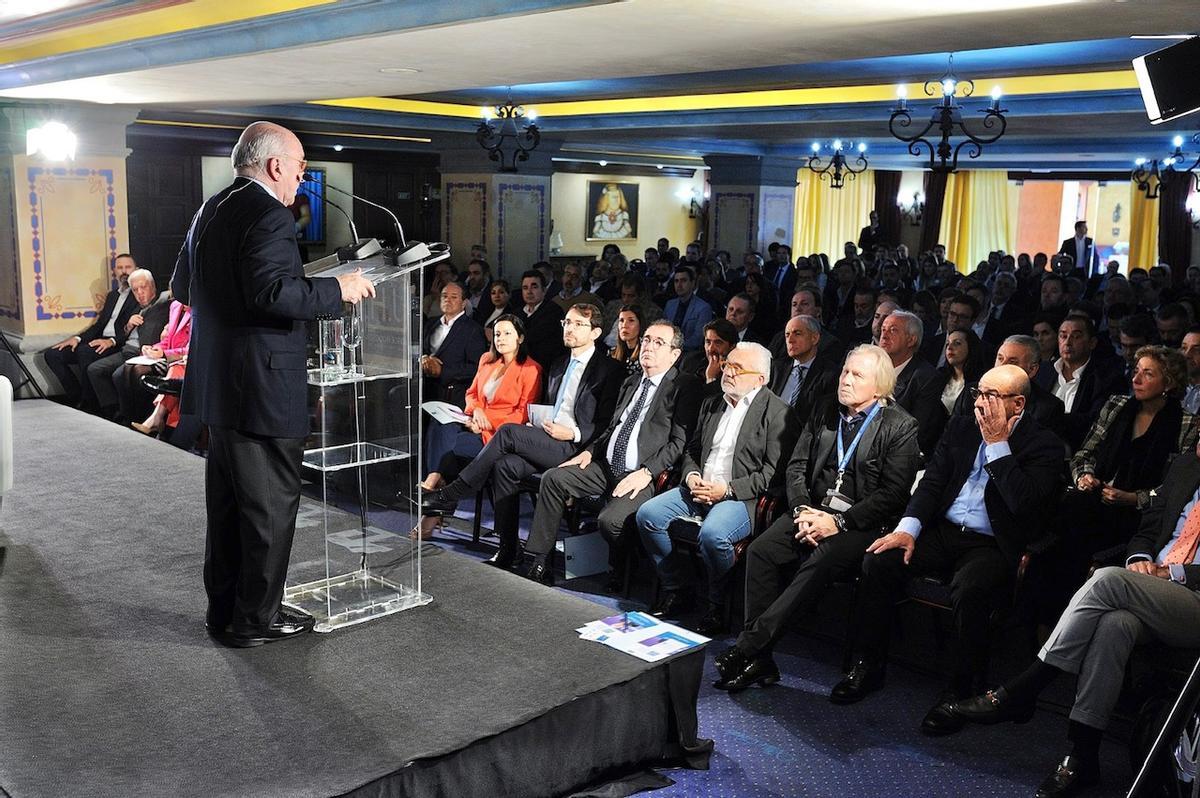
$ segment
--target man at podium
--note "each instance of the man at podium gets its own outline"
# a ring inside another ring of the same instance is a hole
[[[342,314],[342,304],[374,296],[374,286],[358,272],[331,278],[305,278],[289,209],[307,166],[301,141],[287,129],[267,122],[254,122],[243,131],[231,154],[235,180],[205,202],[194,218],[179,255],[170,286],[176,299],[192,308],[193,317],[188,366],[181,399],[183,412],[196,415],[208,426],[210,445],[206,471],[207,532],[204,577],[208,600],[206,629],[218,642],[235,647],[251,647],[304,634],[312,628],[313,619],[280,608],[299,502],[303,443],[308,431],[305,321]]]

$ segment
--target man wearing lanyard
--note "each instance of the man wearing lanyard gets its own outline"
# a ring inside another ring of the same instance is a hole
[[[965,722],[949,710],[954,701],[974,694],[986,676],[989,645],[989,615],[1010,589],[1017,563],[1026,545],[1039,537],[1045,519],[1050,517],[1061,485],[1063,448],[1060,439],[1023,413],[1030,391],[1028,375],[1018,367],[1004,364],[984,373],[975,392],[975,419],[953,416],[895,530],[871,542],[864,559],[853,628],[854,645],[861,658],[831,693],[833,703],[854,703],[882,686],[893,608],[908,578],[930,576],[949,580],[959,654],[949,687],[921,722],[922,731],[933,736],[957,731]]]
[[[780,674],[770,655],[774,644],[790,627],[793,617],[813,609],[827,588],[838,579],[852,578],[859,570],[864,551],[875,537],[892,529],[903,510],[916,473],[919,454],[916,420],[888,400],[896,379],[889,355],[879,347],[861,344],[848,355],[837,384],[837,403],[828,403],[805,422],[786,473],[787,496],[793,514],[782,516],[750,545],[746,559],[746,626],[733,647],[716,658],[720,689],[737,691],[755,684],[772,684]]]

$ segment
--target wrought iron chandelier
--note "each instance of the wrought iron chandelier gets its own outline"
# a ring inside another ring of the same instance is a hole
[[[813,142],[812,147],[812,154],[809,158],[807,164],[808,168],[819,176],[820,180],[829,180],[831,189],[841,189],[844,185],[846,178],[855,179],[857,175],[866,169],[869,165],[865,155],[866,144],[861,142],[857,146],[858,156],[856,160],[857,168],[848,161],[842,151],[844,143],[840,140],[835,140],[832,145],[833,154],[828,162],[822,166],[819,153],[823,146],[818,142]]]
[[[1200,190],[1200,175],[1196,171],[1200,163],[1200,152],[1188,167],[1182,166],[1190,158],[1182,148],[1185,139],[1177,134],[1173,141],[1175,149],[1169,156],[1163,159],[1148,160],[1144,158],[1138,158],[1135,162],[1135,167],[1131,174],[1131,178],[1136,185],[1137,189],[1145,193],[1147,199],[1157,199],[1160,193],[1163,174],[1172,172],[1186,174],[1193,182],[1194,190]],[[1191,137],[1192,144],[1200,144],[1200,132]]]
[[[907,89],[902,84],[897,90],[897,105],[893,108],[889,121],[889,130],[894,137],[907,144],[910,154],[920,157],[925,149],[928,153],[928,168],[935,173],[951,173],[957,171],[960,152],[966,147],[968,157],[976,158],[982,153],[984,145],[991,145],[1003,136],[1007,128],[1006,109],[1000,108],[1000,87],[993,88],[990,106],[979,111],[984,114],[981,124],[983,130],[976,132],[970,130],[962,116],[962,109],[955,97],[959,93],[966,98],[974,93],[974,81],[957,79],[953,72],[953,54],[950,54],[947,72],[939,79],[926,81],[924,89],[927,96],[941,95],[941,104],[934,107],[928,124],[918,132],[910,134],[912,119],[907,103]],[[935,143],[925,136],[935,129],[940,138]],[[966,138],[952,145],[951,136],[958,133]]]
[[[529,153],[536,149],[540,142],[540,133],[535,121],[536,115],[532,110],[527,113],[523,106],[514,105],[510,96],[504,105],[483,109],[484,118],[477,129],[476,138],[481,147],[487,151],[491,160],[500,163],[500,172],[509,173],[517,172],[516,162],[528,160]]]

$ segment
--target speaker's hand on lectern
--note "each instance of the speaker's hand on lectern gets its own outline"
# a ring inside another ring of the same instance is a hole
[[[359,269],[352,273],[339,275],[336,277],[340,286],[343,301],[356,304],[362,299],[375,297],[375,289],[372,283],[361,275],[363,270]]]

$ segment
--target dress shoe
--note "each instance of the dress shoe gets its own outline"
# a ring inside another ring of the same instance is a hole
[[[942,694],[935,705],[928,711],[921,722],[920,727],[921,732],[930,736],[943,736],[960,731],[966,725],[966,720],[954,712],[954,703],[960,698],[957,693],[949,691]]]
[[[1035,703],[1026,704],[1018,703],[1011,698],[1003,686],[980,695],[955,702],[952,712],[966,721],[986,725],[990,725],[1008,721],[1019,723],[1027,723],[1032,717],[1035,710]]]
[[[856,703],[883,686],[885,679],[885,667],[881,664],[872,663],[865,660],[859,660],[839,683],[835,685],[830,694],[830,701],[836,704],[849,704]]]
[[[461,479],[457,479],[449,484],[425,493],[423,499],[422,508],[436,513],[452,514],[461,500],[466,498],[475,492],[473,488]]]
[[[1068,756],[1057,766],[1055,771],[1042,782],[1036,794],[1036,798],[1064,798],[1078,794],[1087,787],[1095,784],[1099,781],[1098,765],[1085,765],[1075,757]]]
[[[491,557],[482,561],[487,565],[504,570],[511,570],[519,558],[520,551],[518,546],[507,545],[502,541],[496,553]]]
[[[723,634],[726,630],[726,626],[723,608],[719,607],[711,607],[704,616],[691,628],[698,633],[707,637],[713,637]]]
[[[139,422],[134,422],[130,424],[133,429],[145,435],[151,436],[161,432],[162,428],[161,426],[156,426],[146,425]]]
[[[750,659],[745,656],[735,645],[728,648],[715,658],[714,663],[721,681],[728,680],[742,671],[750,663]]]
[[[453,515],[457,507],[457,500],[452,501],[448,500],[441,496],[443,490],[439,489],[424,494],[421,504],[421,511],[422,515],[432,516]]]
[[[230,647],[247,648],[288,639],[308,633],[313,628],[314,622],[311,616],[304,617],[281,609],[274,621],[264,628],[247,630],[234,630],[221,638],[221,642]]]
[[[651,611],[652,616],[660,618],[676,618],[681,614],[691,609],[693,603],[690,595],[680,591],[665,591]]]
[[[765,687],[775,684],[780,680],[780,673],[778,668],[771,657],[766,655],[760,655],[749,662],[741,672],[728,679],[716,683],[714,687],[733,693],[738,692],[754,685]]]
[[[554,585],[554,575],[552,570],[547,563],[539,560],[529,568],[525,576],[532,581],[548,586]]]

